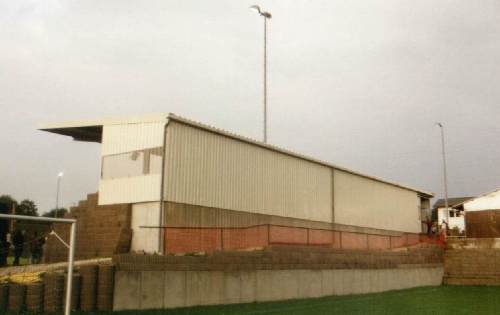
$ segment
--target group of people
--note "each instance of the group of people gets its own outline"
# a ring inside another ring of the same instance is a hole
[[[17,229],[12,235],[8,234],[6,239],[0,245],[0,266],[7,266],[7,258],[12,250],[14,258],[12,265],[16,266],[20,265],[20,259],[24,252],[25,252],[26,246],[29,246],[30,256],[32,264],[36,264],[40,263],[43,255],[43,249],[45,242],[45,237],[39,237],[38,233],[34,232],[30,240],[26,241],[26,235],[25,231]]]

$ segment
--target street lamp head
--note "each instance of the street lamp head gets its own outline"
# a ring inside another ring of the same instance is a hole
[[[57,176],[60,178],[61,177],[63,177],[64,173],[63,172],[59,172]]]
[[[251,10],[256,12],[260,15],[268,19],[269,19],[273,16],[268,12],[262,11],[259,5],[253,5],[249,7]]]
[[[435,122],[437,123],[435,124],[441,128],[444,126],[439,122]]]
[[[257,5],[253,5],[249,7],[251,10],[260,14],[261,14],[261,10],[259,6]]]

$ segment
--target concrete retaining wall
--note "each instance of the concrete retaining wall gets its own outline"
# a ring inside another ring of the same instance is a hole
[[[445,270],[444,283],[451,285],[500,285],[500,239],[496,238],[469,238],[471,239],[448,240],[444,258],[444,264]]]
[[[287,270],[213,271],[117,271],[115,275],[114,310],[152,309],[182,307],[201,305],[243,303],[319,297],[323,296],[367,293],[423,286],[437,286],[441,284],[443,275],[443,269],[441,265],[414,265],[403,268],[383,269],[344,269],[310,270],[303,269]]]

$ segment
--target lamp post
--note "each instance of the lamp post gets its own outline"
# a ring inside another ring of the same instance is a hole
[[[446,161],[445,142],[444,131],[444,127],[442,123],[438,122],[435,124],[440,128],[441,136],[442,155],[443,167],[443,177],[445,200],[446,218],[446,222],[449,223],[448,194],[447,171]],[[440,223],[438,221],[438,227]]]
[[[264,108],[263,109],[264,113],[263,130],[263,139],[264,143],[267,143],[267,21],[272,17],[271,13],[264,11],[257,5],[254,5],[249,8],[256,12],[263,17],[264,25],[264,59],[263,90],[264,88],[263,95],[263,104]]]
[[[59,203],[60,191],[61,181],[64,174],[63,172],[59,172],[57,176],[57,180],[56,197],[55,214],[54,214],[56,219],[58,216]]]

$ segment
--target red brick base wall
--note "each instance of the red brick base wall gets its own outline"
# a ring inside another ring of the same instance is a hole
[[[294,245],[319,246],[343,249],[370,250],[383,250],[414,245],[420,243],[420,235],[407,233],[400,236],[394,236],[347,232],[271,225],[260,225],[246,228],[198,228],[170,227],[165,229],[165,241],[166,253],[175,253],[212,252],[218,250],[228,250],[252,248],[283,244]]]

